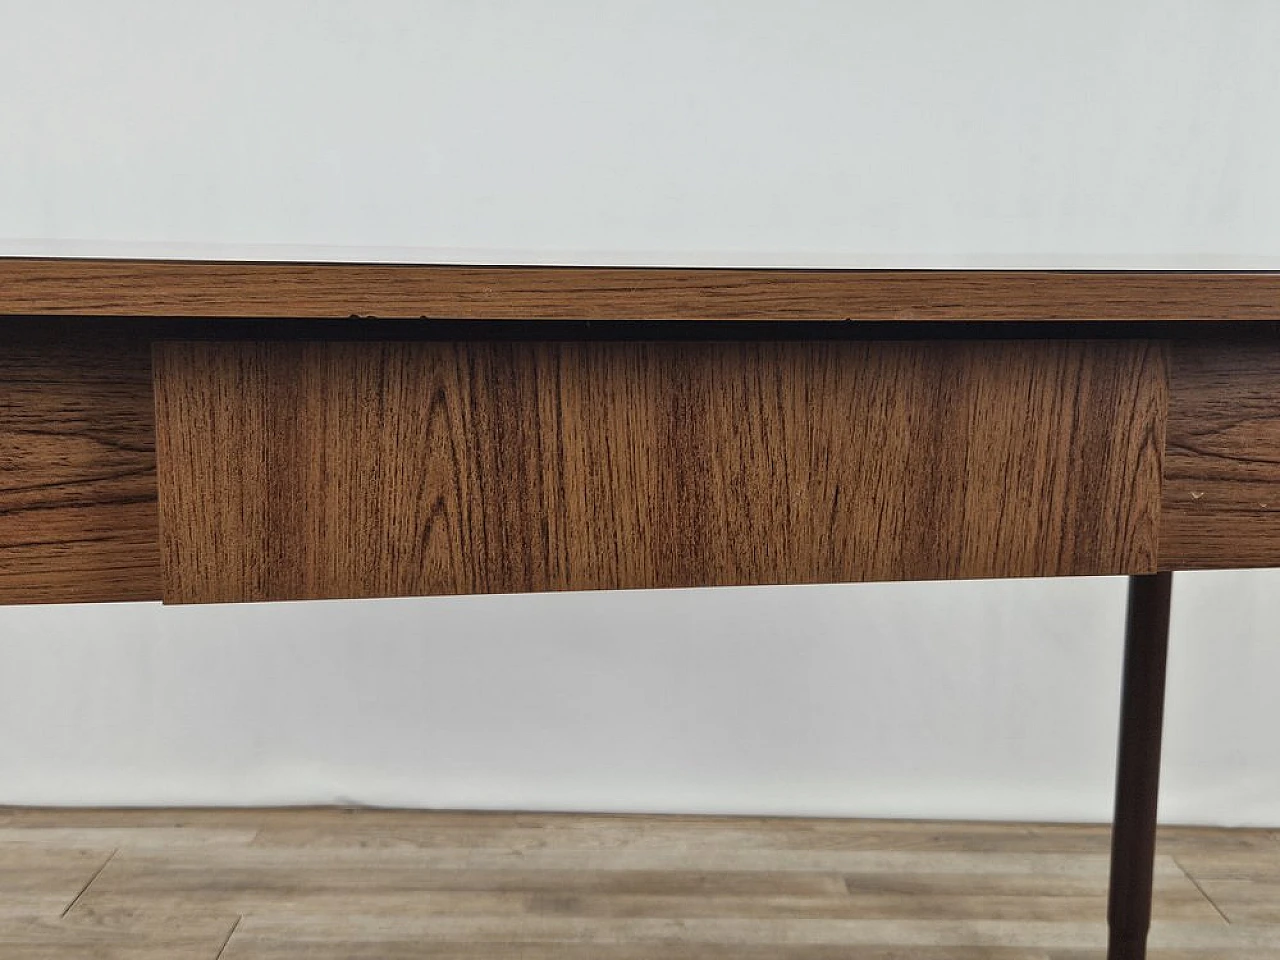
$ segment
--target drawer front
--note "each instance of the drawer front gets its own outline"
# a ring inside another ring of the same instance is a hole
[[[168,601],[187,602],[876,580],[1133,573],[1155,570],[1167,387],[1166,347],[1149,341],[873,342],[576,343],[163,342],[154,349],[164,594]]]

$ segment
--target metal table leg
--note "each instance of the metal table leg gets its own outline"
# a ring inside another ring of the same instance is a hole
[[[1147,934],[1150,921],[1165,678],[1172,574],[1162,573],[1130,577],[1126,630],[1108,917],[1110,932],[1108,960],[1145,960]]]

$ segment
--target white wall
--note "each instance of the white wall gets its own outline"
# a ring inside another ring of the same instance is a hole
[[[1109,817],[1118,701],[1124,582],[1113,578],[619,593],[165,608],[158,605],[0,608],[0,803],[228,804],[344,802],[441,807],[807,813],[852,815],[1094,820]],[[1280,824],[1280,710],[1274,692],[1280,673],[1280,576],[1268,572],[1180,575],[1176,588],[1162,817],[1181,822]]]
[[[847,265],[1280,266],[1280,6],[1270,0],[546,0],[219,0],[214,4],[165,0],[0,0],[0,252],[143,252],[340,258]]]
[[[799,2],[494,3],[225,1],[215,4],[0,0],[0,253],[495,262],[794,264],[855,266],[1280,267],[1280,7],[1265,0]],[[141,606],[0,608],[0,803],[229,803],[346,801],[441,806],[816,813],[1100,820],[1109,814],[1124,586],[1117,579],[686,591],[189,608]],[[1177,584],[1163,816],[1176,821],[1280,824],[1278,575],[1184,575]]]

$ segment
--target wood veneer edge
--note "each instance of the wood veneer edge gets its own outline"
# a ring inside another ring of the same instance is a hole
[[[286,262],[0,258],[0,316],[164,317],[495,320],[728,320],[1007,321],[1280,320],[1280,271],[908,270],[426,265]]]

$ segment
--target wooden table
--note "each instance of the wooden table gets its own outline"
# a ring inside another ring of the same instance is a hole
[[[0,602],[159,600],[173,603],[882,580],[1093,575],[1130,575],[1109,921],[1112,959],[1143,957],[1149,917],[1171,571],[1280,565],[1280,275],[1227,273],[916,272],[527,268],[27,260],[0,259]]]

